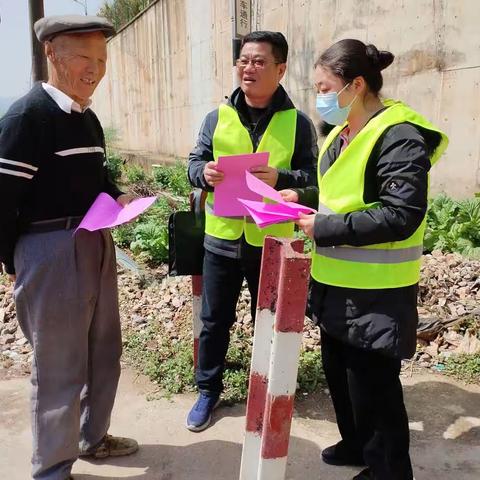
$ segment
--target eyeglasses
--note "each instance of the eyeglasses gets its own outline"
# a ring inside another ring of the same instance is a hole
[[[263,69],[269,65],[272,64],[278,65],[281,62],[269,62],[263,59],[259,58],[253,59],[242,58],[236,60],[236,66],[240,69],[244,69],[250,65],[250,63],[255,70],[259,70]]]

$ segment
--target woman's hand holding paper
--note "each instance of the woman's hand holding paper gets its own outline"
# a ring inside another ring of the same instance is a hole
[[[279,192],[282,197],[284,201],[298,203],[299,199],[298,193],[295,191],[290,189],[286,189],[284,190],[280,190]]]
[[[310,239],[314,240],[314,230],[315,220],[316,214],[306,214],[299,212],[299,220],[295,221],[295,222],[299,227]]]

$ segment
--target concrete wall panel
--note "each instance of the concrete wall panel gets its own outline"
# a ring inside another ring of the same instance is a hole
[[[286,34],[290,47],[289,65],[284,83],[296,105],[318,122],[313,88],[313,65],[319,53],[340,38],[357,38],[393,52],[396,58],[392,66],[384,71],[384,95],[402,99],[444,129],[451,138],[451,145],[446,155],[432,172],[432,189],[436,192],[444,190],[455,196],[467,196],[480,191],[479,161],[480,157],[480,93],[480,7],[475,0],[252,0],[252,26],[256,29],[280,30]],[[120,136],[118,146],[123,149],[153,156],[187,156],[192,147],[205,114],[216,106],[232,91],[231,29],[229,0],[159,0],[109,42],[108,74],[95,97],[95,108],[105,126],[115,126]]]

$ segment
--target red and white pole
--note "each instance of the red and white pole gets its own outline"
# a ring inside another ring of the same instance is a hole
[[[259,292],[247,406],[246,427],[240,475],[240,480],[284,480],[285,474],[295,392],[308,286],[310,259],[303,253],[303,241],[298,240],[267,237],[265,241],[259,287]]]
[[[283,480],[285,476],[292,418],[297,379],[299,359],[305,315],[310,267],[310,260],[307,256],[285,248],[280,271],[278,300],[276,310],[273,340],[271,351],[268,389],[264,416],[266,420],[263,424],[260,465],[258,472],[258,480]]]
[[[202,324],[200,316],[201,311],[202,291],[202,275],[196,275],[192,277],[192,316],[193,326],[194,348],[194,368],[196,369],[198,365],[198,356],[199,338],[202,328]]]

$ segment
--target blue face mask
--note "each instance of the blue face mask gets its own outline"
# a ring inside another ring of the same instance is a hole
[[[327,123],[333,125],[342,125],[346,122],[352,106],[357,97],[355,96],[351,103],[343,108],[339,106],[338,97],[350,84],[348,84],[338,92],[334,92],[323,94],[317,94],[316,107],[317,110],[322,119]]]

